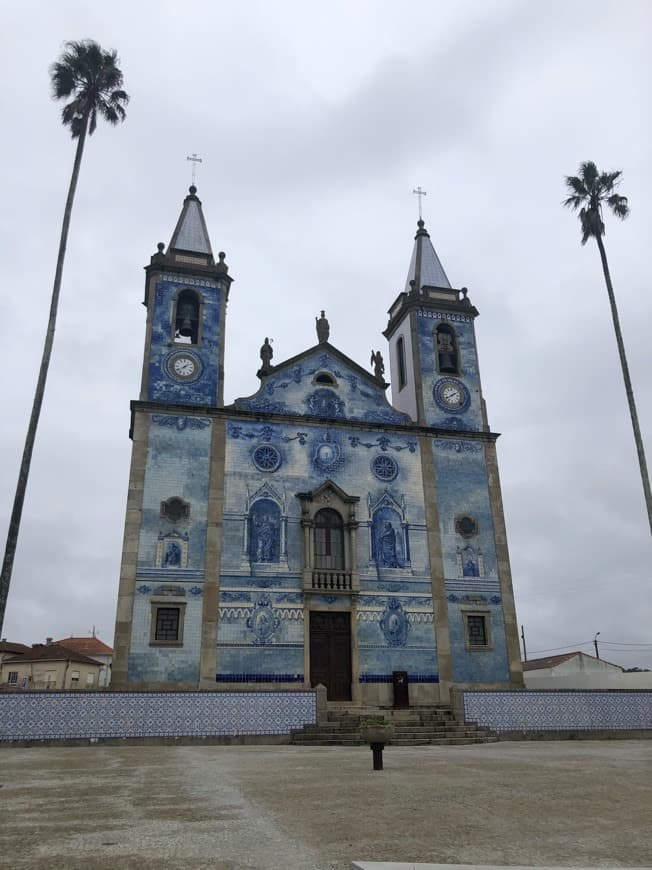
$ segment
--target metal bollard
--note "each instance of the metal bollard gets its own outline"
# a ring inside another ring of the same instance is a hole
[[[373,770],[383,770],[383,755],[384,743],[379,743],[373,742],[369,744],[373,754]]]

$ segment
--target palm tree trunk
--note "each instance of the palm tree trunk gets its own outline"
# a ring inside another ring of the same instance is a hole
[[[7,536],[7,540],[0,580],[0,637],[2,631],[16,548],[35,438],[43,400],[54,336],[62,275],[73,203],[76,190],[88,124],[88,117],[84,117],[78,140],[72,174],[64,213],[48,323],[40,369],[27,433],[24,446],[14,501]]]
[[[638,457],[650,529],[652,535],[652,498],[644,448],[640,430],[632,386],[626,357],[617,308],[604,245],[600,236],[595,235],[596,241],[599,249],[609,300],[625,386]]]

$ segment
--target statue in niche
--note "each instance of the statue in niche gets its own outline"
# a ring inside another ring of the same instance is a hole
[[[371,364],[374,368],[374,376],[379,382],[384,383],[384,376],[385,368],[382,355],[380,351],[375,351],[371,350]]]
[[[165,552],[164,561],[164,567],[180,567],[181,565],[182,554],[181,547],[178,543],[171,541],[173,542],[168,542]]]
[[[260,357],[262,362],[262,366],[257,373],[259,377],[269,374],[272,370],[271,360],[273,356],[273,350],[269,338],[265,336],[264,343],[260,349]]]
[[[318,341],[320,343],[324,343],[328,341],[330,330],[329,323],[325,316],[325,311],[322,309],[320,318],[315,318]]]
[[[437,348],[439,368],[439,372],[453,373],[457,373],[458,369],[458,356],[453,335],[447,329],[440,327],[437,331]]]
[[[466,547],[462,552],[462,573],[464,577],[479,577],[479,570],[475,552],[472,547]]]
[[[379,535],[378,540],[378,547],[379,561],[383,566],[395,568],[399,566],[396,541],[396,534],[390,521],[385,521],[384,526]]]
[[[271,517],[268,515],[264,515],[257,520],[256,527],[256,562],[270,562],[274,560],[275,527]]]

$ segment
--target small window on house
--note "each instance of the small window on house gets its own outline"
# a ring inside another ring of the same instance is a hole
[[[437,326],[435,331],[437,360],[438,370],[440,373],[453,374],[459,374],[459,352],[457,338],[454,328],[450,324],[444,323]]]
[[[16,671],[11,671],[8,675],[8,684],[12,685],[16,685],[18,681],[18,672]]]
[[[320,509],[315,515],[314,522],[314,533],[315,569],[320,570],[343,570],[345,566],[344,549],[343,520],[338,512],[330,508]]]
[[[333,376],[326,372],[321,372],[316,375],[314,379],[314,383],[322,384],[326,385],[337,386],[337,382]]]
[[[94,685],[94,680],[95,678],[93,673],[88,673],[86,676],[86,683],[87,687],[90,687]]]
[[[174,338],[175,342],[190,344],[199,344],[200,307],[199,300],[196,293],[191,290],[183,290],[177,298],[174,322]]]
[[[404,340],[402,336],[400,336],[397,341],[396,346],[397,362],[398,370],[399,390],[403,388],[407,383],[405,359]]]
[[[489,630],[488,614],[472,613],[464,613],[465,626],[466,644],[468,649],[486,649],[491,646]]]
[[[71,674],[71,688],[77,688],[79,684],[80,675],[80,671],[72,671]]]
[[[185,603],[158,603],[152,602],[152,608],[150,640],[150,645],[158,646],[162,645],[183,646],[183,631]]]

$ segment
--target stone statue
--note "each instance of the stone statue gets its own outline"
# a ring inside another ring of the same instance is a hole
[[[265,337],[264,343],[260,349],[260,357],[262,362],[262,366],[256,374],[260,377],[269,374],[272,370],[271,360],[273,356],[273,349],[268,337]]]
[[[317,334],[319,343],[324,343],[328,341],[330,330],[329,323],[325,316],[325,311],[322,309],[320,318],[315,318]]]
[[[264,515],[256,525],[256,533],[257,537],[256,544],[256,562],[270,562],[274,561],[274,544],[276,536],[276,529],[272,520],[268,515]]]
[[[381,352],[379,351],[374,352],[372,348],[371,357],[371,365],[373,365],[375,378],[380,382],[384,383],[384,374],[385,370],[383,358]]]
[[[378,547],[381,565],[394,568],[398,566],[396,540],[396,536],[391,522],[386,521],[383,529],[379,536],[378,543]]]

